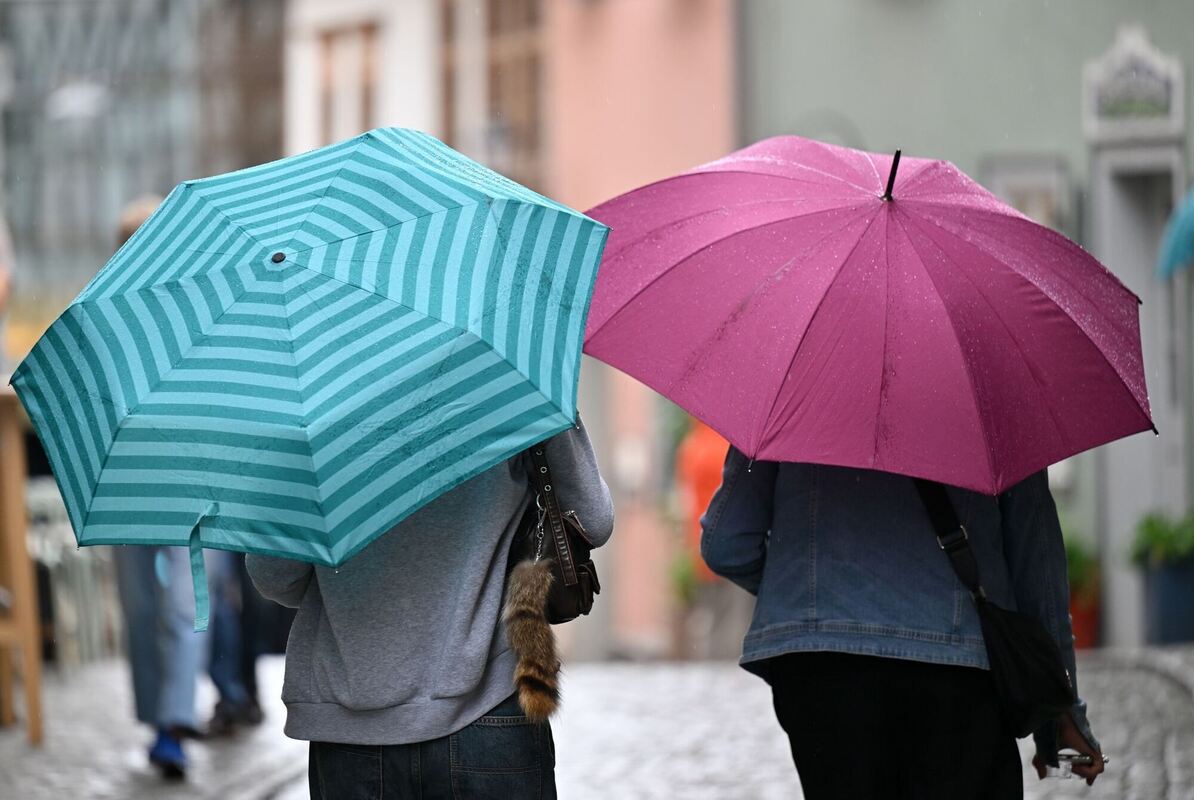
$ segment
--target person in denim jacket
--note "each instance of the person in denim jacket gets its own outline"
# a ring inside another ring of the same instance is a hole
[[[790,739],[794,759],[807,798],[1022,798],[1022,773],[1015,738],[999,717],[977,611],[941,549],[913,480],[904,476],[852,468],[749,460],[732,446],[725,461],[722,483],[702,521],[702,555],[712,569],[758,597],[752,622],[744,641],[741,665],[771,683],[777,717]],[[1071,677],[1076,675],[1068,602],[1065,552],[1055,506],[1043,470],[996,497],[949,487],[949,495],[967,529],[989,598],[1000,606],[1036,616],[1058,641]],[[1060,722],[1036,733],[1038,776],[1059,745],[1098,755],[1100,748],[1087,723],[1085,703],[1079,701]],[[1095,766],[1073,769],[1091,783],[1103,767],[1099,758]]]

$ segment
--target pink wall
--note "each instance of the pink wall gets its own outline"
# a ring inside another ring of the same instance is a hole
[[[732,0],[549,0],[545,5],[545,188],[551,196],[582,210],[631,188],[719,157],[734,147]],[[667,571],[680,541],[678,532],[661,517],[664,499],[659,496],[658,402],[649,389],[613,371],[601,382],[606,424],[593,432],[618,507],[617,533],[605,558],[612,562],[609,631],[613,648],[636,655],[666,655],[671,653],[673,606]],[[649,454],[645,481],[628,478],[625,462],[638,463],[643,452]]]
[[[734,146],[733,8],[731,0],[552,0],[546,4],[545,124],[548,189],[553,196],[582,210],[633,187],[721,156]]]

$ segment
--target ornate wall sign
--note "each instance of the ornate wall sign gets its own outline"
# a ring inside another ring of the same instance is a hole
[[[1112,45],[1104,55],[1086,64],[1083,74],[1083,102],[1084,128],[1087,138],[1093,142],[1152,141],[1180,139],[1185,133],[1185,108],[1184,67],[1178,58],[1166,55],[1154,47],[1143,26],[1121,26]]]

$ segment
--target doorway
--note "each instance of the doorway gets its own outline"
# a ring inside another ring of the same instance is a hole
[[[1187,452],[1187,340],[1188,300],[1184,282],[1160,281],[1155,272],[1156,256],[1166,222],[1185,185],[1184,159],[1178,145],[1151,147],[1119,147],[1096,151],[1092,159],[1092,211],[1090,239],[1095,255],[1141,298],[1140,323],[1146,377],[1153,418],[1160,435],[1139,434],[1098,449],[1096,456],[1097,470],[1098,535],[1103,569],[1103,629],[1105,643],[1118,646],[1143,644],[1143,595],[1141,573],[1130,563],[1129,550],[1139,520],[1154,510],[1179,515],[1187,508],[1188,463]]]

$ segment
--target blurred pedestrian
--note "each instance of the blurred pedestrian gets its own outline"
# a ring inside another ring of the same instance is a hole
[[[246,640],[244,628],[246,600],[241,578],[244,568],[244,555],[227,551],[208,551],[205,562],[210,589],[210,654],[207,671],[217,689],[218,698],[205,732],[209,736],[222,736],[234,733],[238,727],[259,724],[263,717],[256,695],[256,683],[254,643]]]
[[[149,750],[149,760],[166,778],[179,779],[185,776],[187,761],[182,743],[185,738],[197,738],[200,734],[196,724],[195,705],[196,684],[206,653],[206,634],[193,631],[195,607],[188,553],[185,548],[127,545],[113,547],[118,589],[125,625],[125,637],[133,684],[136,718],[156,730],[156,738]]]
[[[699,554],[701,531],[700,519],[720,484],[722,467],[729,443],[709,426],[697,418],[690,418],[689,428],[682,439],[677,451],[676,462],[676,473],[677,483],[681,491],[685,530],[685,541],[695,554]],[[702,561],[697,568],[697,578],[704,583],[717,581],[717,577]]]
[[[830,798],[1018,798],[1023,796],[1022,771],[1015,738],[998,708],[977,611],[942,550],[913,479],[893,474],[841,467],[754,461],[732,447],[725,461],[723,481],[703,521],[702,553],[713,569],[757,596],[754,618],[743,645],[742,666],[770,682],[777,717],[788,737],[807,800]],[[1070,676],[1076,676],[1061,530],[1044,471],[993,497],[950,487],[947,492],[966,529],[990,601],[1038,618],[1059,645]],[[1059,721],[1036,732],[1038,774],[1061,745],[1094,756],[1094,765],[1073,770],[1091,783],[1103,769],[1099,746],[1087,722],[1085,704],[1079,700]]]
[[[288,708],[287,735],[310,741],[310,789],[314,800],[360,797],[446,797],[555,798],[554,751],[549,724],[529,721],[515,692],[515,657],[500,620],[508,558],[514,535],[533,499],[528,456],[520,454],[493,467],[427,504],[337,569],[250,554],[247,569],[264,596],[298,609],[287,650],[283,698]],[[608,490],[598,471],[587,434],[578,425],[548,439],[545,448],[561,508],[575,510],[594,546],[604,544],[612,531],[612,508]]]
[[[182,745],[183,738],[199,736],[195,713],[195,693],[197,678],[206,657],[206,634],[193,631],[195,605],[188,552],[184,548],[135,545],[113,547],[118,588],[125,624],[125,636],[132,677],[137,720],[154,727],[157,736],[149,751],[149,759],[168,779],[184,778],[188,763]],[[118,243],[124,244],[155,210],[161,198],[145,196],[127,205],[119,218]]]
[[[729,445],[723,437],[699,419],[690,418],[690,425],[679,446],[676,457],[676,482],[680,493],[684,532],[685,553],[694,566],[689,630],[693,633],[691,655],[701,658],[726,658],[734,656],[739,650],[740,642],[736,631],[739,622],[749,620],[752,603],[751,596],[732,583],[717,576],[700,557],[701,517],[720,484],[724,459]]]

